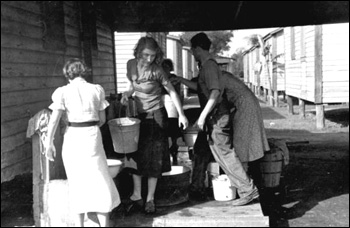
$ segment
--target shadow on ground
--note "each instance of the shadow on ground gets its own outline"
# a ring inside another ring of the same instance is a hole
[[[272,202],[264,210],[270,217],[270,226],[276,227],[301,226],[337,226],[345,227],[349,226],[349,222],[348,218],[349,214],[348,206],[349,198],[349,145],[345,138],[342,143],[335,139],[333,144],[331,139],[339,136],[335,134],[323,133],[312,133],[305,131],[296,131],[288,131],[289,136],[294,135],[294,138],[286,138],[286,140],[297,141],[307,139],[308,143],[289,145],[290,159],[290,164],[284,166],[280,186],[274,189],[268,189],[265,196],[265,201]],[[286,131],[280,130],[274,130],[274,135],[283,137]],[[322,141],[322,137],[324,139],[323,143],[319,141],[315,143],[314,139]],[[344,133],[344,137],[348,137],[348,133]]]

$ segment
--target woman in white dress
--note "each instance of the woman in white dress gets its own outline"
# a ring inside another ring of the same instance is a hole
[[[120,197],[112,178],[109,174],[106,156],[103,147],[101,133],[99,127],[103,125],[106,119],[104,110],[109,104],[105,99],[105,93],[103,89],[100,85],[88,83],[83,77],[87,70],[86,64],[79,59],[71,59],[64,65],[63,72],[70,84],[57,88],[52,95],[53,102],[49,108],[53,110],[48,127],[48,131],[47,140],[45,144],[45,153],[48,159],[53,161],[56,153],[55,148],[53,143],[54,135],[63,112],[66,112],[69,123],[65,132],[62,150],[62,155],[69,186],[70,203],[72,210],[76,213],[75,222],[76,226],[84,226],[84,215],[88,212],[96,212],[101,227],[109,226],[109,212],[120,204]]]

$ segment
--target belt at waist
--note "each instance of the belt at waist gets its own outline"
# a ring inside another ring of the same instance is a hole
[[[94,126],[98,124],[100,122],[98,121],[91,121],[89,122],[68,122],[68,126],[75,127],[85,127]]]

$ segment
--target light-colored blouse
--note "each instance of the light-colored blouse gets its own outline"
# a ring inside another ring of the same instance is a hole
[[[57,88],[54,92],[52,96],[53,103],[48,107],[52,110],[62,110],[66,111],[67,117],[69,122],[80,122],[99,121],[99,112],[105,109],[109,104],[105,99],[105,92],[101,85],[96,84],[92,84],[87,82],[82,77],[77,77],[68,84],[68,85]]]
[[[164,103],[162,99],[162,88],[170,82],[167,76],[161,67],[155,64],[151,64],[148,71],[147,69],[143,75],[138,75],[137,64],[137,59],[133,59],[128,61],[127,66],[127,78],[133,85],[135,93],[135,97],[134,97],[138,113],[144,113],[153,111],[164,107]]]

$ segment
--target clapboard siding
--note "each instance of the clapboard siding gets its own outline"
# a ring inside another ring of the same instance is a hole
[[[127,82],[126,71],[126,65],[128,60],[134,58],[133,52],[136,44],[141,37],[147,34],[145,33],[122,33],[116,32],[114,33],[115,45],[116,66],[117,76],[116,74],[117,86],[117,92],[120,93],[125,91],[126,89]]]
[[[291,59],[292,54],[291,43],[291,28],[285,28],[285,58],[286,90],[286,94],[292,96],[308,100],[313,97],[310,94],[314,95],[314,82],[312,78],[308,80],[308,75],[314,75],[314,66],[309,64],[309,56],[313,54],[314,44],[313,46],[314,34],[314,30],[308,28],[303,30],[299,27],[294,27],[295,41],[294,45],[295,55],[295,60]],[[305,55],[301,56],[301,46],[301,42],[303,42],[305,50]],[[303,36],[305,40],[301,41],[301,33],[303,31],[304,35]],[[301,63],[301,57],[303,58],[303,63]]]
[[[322,26],[323,37],[322,48],[323,49],[322,56],[323,64],[322,68],[323,72],[323,83],[322,87],[323,101],[325,103],[332,103],[332,101],[337,100],[337,102],[349,102],[349,26],[348,22],[343,24],[325,25]]]
[[[311,26],[295,27],[295,60],[291,60],[291,43],[290,32],[291,28],[286,28],[285,39],[286,69],[286,94],[313,102],[320,102],[316,100],[316,81],[320,80],[321,96],[321,103],[348,102],[349,98],[349,81],[348,77],[349,73],[349,26],[347,22],[342,24],[329,24],[321,26],[322,31],[319,38],[322,39],[321,54],[321,75],[317,76],[315,73],[317,69],[315,68],[316,60],[315,41],[316,33],[315,26]],[[305,53],[306,57],[302,59],[300,55],[300,43],[304,41]],[[302,29],[304,32],[304,40],[300,41]]]
[[[63,2],[64,24],[64,40],[65,48],[59,49],[48,49],[44,47],[43,34],[46,32],[41,10],[40,1],[1,1],[1,8],[1,182],[12,179],[16,175],[31,171],[31,139],[26,138],[26,133],[28,121],[34,114],[50,105],[52,92],[58,87],[65,85],[66,81],[62,73],[62,67],[66,60],[73,57],[82,57],[81,17],[78,2],[68,1]],[[93,82],[99,82],[105,89],[107,94],[115,91],[112,33],[108,26],[97,20],[97,49],[93,51],[92,68]]]

